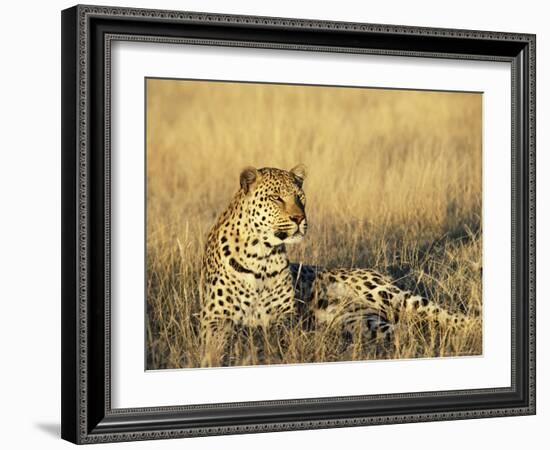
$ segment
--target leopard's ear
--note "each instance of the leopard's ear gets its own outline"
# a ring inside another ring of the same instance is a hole
[[[297,180],[301,186],[303,182],[306,177],[306,169],[305,165],[301,164],[296,165],[298,166],[293,167],[290,171],[297,179]]]
[[[240,173],[240,183],[241,187],[245,193],[248,193],[252,185],[258,180],[260,175],[257,169],[253,167],[247,167]]]

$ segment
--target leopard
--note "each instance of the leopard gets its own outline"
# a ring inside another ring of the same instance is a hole
[[[295,292],[286,245],[302,242],[307,230],[307,219],[305,213],[305,196],[302,186],[305,176],[305,166],[298,165],[288,171],[275,168],[262,168],[246,167],[240,174],[240,187],[227,207],[214,224],[208,235],[201,265],[201,306],[200,321],[203,365],[215,364],[223,350],[227,336],[236,325],[267,330],[274,324],[283,323],[295,314]]]
[[[438,303],[399,287],[391,278],[373,269],[361,268],[327,268],[299,263],[290,262],[286,246],[301,243],[307,234],[306,197],[303,188],[307,170],[302,163],[290,169],[245,167],[240,173],[238,190],[212,227],[207,238],[201,266],[200,287],[201,308],[200,317],[201,366],[218,365],[228,337],[236,327],[258,328],[264,331],[289,321],[298,315],[307,316],[305,323],[336,330],[353,335],[358,333],[367,340],[391,340],[403,314],[413,314],[423,319],[428,319],[451,329],[468,326],[472,319],[460,312],[451,312]]]

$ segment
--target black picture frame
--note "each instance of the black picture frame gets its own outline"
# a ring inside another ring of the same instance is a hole
[[[90,443],[353,426],[535,414],[535,35],[525,34],[243,16],[78,5],[62,12],[62,438],[78,444]],[[512,366],[510,387],[484,389],[286,400],[243,403],[123,409],[111,409],[110,390],[110,180],[109,104],[110,98],[110,45],[113,40],[139,40],[153,42],[190,42],[202,45],[235,46],[302,50],[499,61],[508,61],[512,68],[512,174],[512,262]]]

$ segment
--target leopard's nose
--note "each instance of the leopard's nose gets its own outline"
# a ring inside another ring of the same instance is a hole
[[[298,214],[296,215],[290,216],[290,219],[298,225],[305,219],[305,215],[303,214]]]

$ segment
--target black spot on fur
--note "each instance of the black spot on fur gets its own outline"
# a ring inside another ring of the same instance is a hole
[[[364,284],[367,289],[372,290],[376,288],[377,286],[369,281],[365,281]]]
[[[246,273],[250,274],[254,273],[253,271],[243,266],[234,258],[230,258],[229,263],[230,266],[236,271],[240,273]]]
[[[317,307],[320,309],[326,309],[328,306],[328,301],[326,299],[322,298],[320,299],[319,299],[317,303]]]

